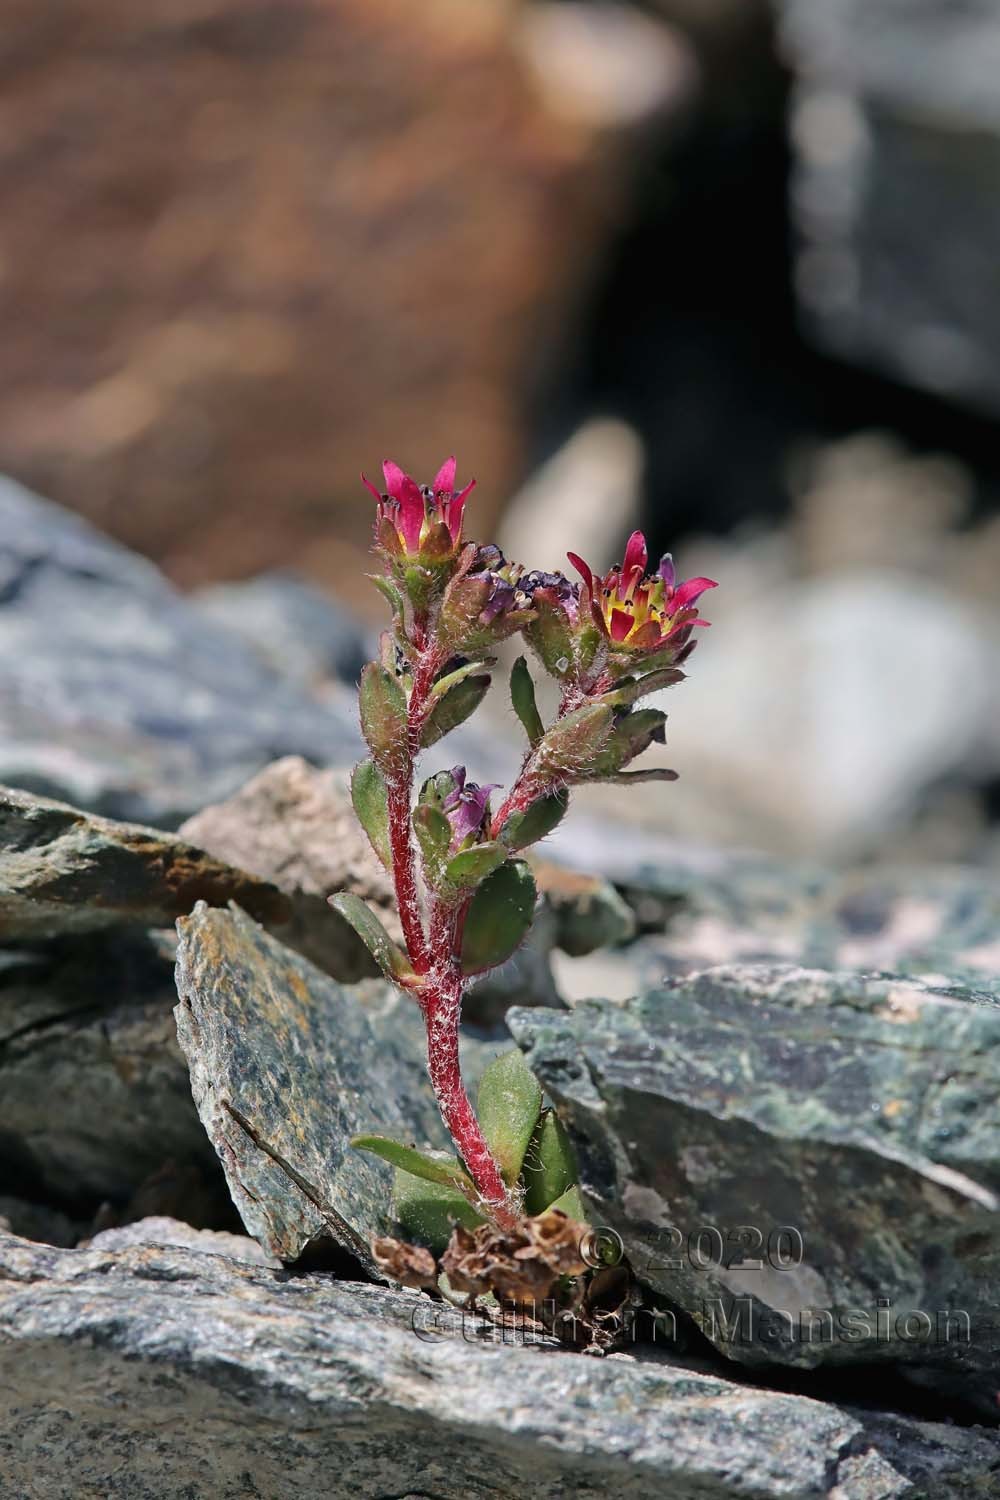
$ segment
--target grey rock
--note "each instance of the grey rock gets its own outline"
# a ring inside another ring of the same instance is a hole
[[[366,661],[374,654],[358,621],[328,593],[294,574],[275,572],[241,582],[214,585],[197,592],[191,599],[213,624],[241,637],[274,672],[314,690],[336,678],[354,686]]]
[[[281,1263],[267,1254],[253,1237],[222,1231],[199,1230],[184,1222],[160,1215],[147,1217],[126,1225],[103,1230],[86,1241],[83,1247],[104,1252],[117,1252],[139,1246],[176,1246],[201,1253],[221,1256],[231,1260],[278,1269]]]
[[[0,1193],[0,1230],[31,1240],[62,1247],[71,1247],[81,1239],[85,1232],[84,1226],[58,1210],[51,1207]]]
[[[317,1241],[331,1240],[371,1268],[369,1238],[390,1231],[392,1172],[387,1165],[349,1146],[352,1135],[372,1131],[435,1147],[447,1144],[425,1072],[423,1026],[414,1003],[382,983],[345,989],[259,928],[242,911],[220,912],[202,906],[179,923],[176,1020],[180,1041],[189,1062],[192,1092],[201,1120],[222,1162],[233,1200],[247,1229],[272,1255],[291,1262]]]
[[[1000,407],[1000,323],[995,310],[995,270],[1000,243],[1000,208],[990,186],[1000,168],[1000,108],[995,82],[1000,46],[1000,17],[992,0],[926,0],[776,0],[785,52],[800,78],[791,121],[798,162],[792,198],[801,237],[797,282],[805,323],[823,347],[931,391],[995,411]]]
[[[43,952],[0,953],[0,1193],[58,1203],[73,1212],[91,1213],[105,1198],[123,1205],[149,1177],[171,1163],[179,1173],[188,1167],[215,1180],[219,1171],[192,1102],[186,1063],[177,1043],[171,1012],[176,999],[169,955],[163,945],[140,935],[118,940],[112,948],[102,937]]]
[[[788,1363],[803,1366],[885,1360],[933,1371],[940,1383],[990,1407],[1000,1336],[996,1296],[1000,1264],[1000,1122],[995,1083],[1000,1053],[1000,1002],[982,993],[907,978],[735,965],[684,978],[624,1003],[583,1002],[571,1013],[512,1011],[508,1024],[570,1128],[580,1159],[582,1184],[596,1219],[618,1232],[641,1279],[690,1313],[726,1357],[752,1364]]]
[[[321,704],[265,666],[243,641],[212,625],[148,563],[104,537],[79,519],[6,479],[0,483],[0,731],[0,779],[107,815],[170,826],[213,798],[225,796],[261,766],[282,754],[299,753],[318,761],[350,760],[360,749],[355,716],[346,701]]]
[[[276,886],[232,867],[185,841],[150,828],[103,819],[64,804],[0,786],[0,930],[6,943],[43,940],[113,928],[167,926],[189,911],[200,898],[215,906],[234,900],[259,919],[286,926],[291,916],[291,902]]]
[[[590,1360],[565,1351],[499,1342],[419,1294],[334,1281],[316,1274],[294,1277],[178,1246],[59,1251],[2,1235],[0,1246],[0,1476],[10,1497],[74,1495],[169,1500],[178,1495],[319,1499],[360,1495],[431,1495],[446,1500],[509,1496],[702,1500],[952,1500],[974,1493],[986,1500],[1000,1494],[995,1438],[986,1432],[825,1404],[683,1367],[665,1351]]]

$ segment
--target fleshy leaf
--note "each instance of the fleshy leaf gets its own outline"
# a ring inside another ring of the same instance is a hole
[[[508,850],[499,842],[484,842],[470,847],[453,856],[448,862],[445,873],[447,880],[456,887],[472,890],[488,877],[507,858]]]
[[[577,1179],[577,1168],[574,1154],[566,1131],[554,1110],[546,1109],[542,1113],[525,1157],[522,1169],[522,1178],[526,1191],[523,1210],[529,1215],[541,1214],[572,1187]]]
[[[384,576],[376,574],[374,575],[367,575],[375,586],[387,601],[396,616],[402,617],[404,605],[403,596],[393,583]]]
[[[355,767],[351,777],[351,794],[354,810],[376,854],[386,869],[391,871],[392,861],[389,837],[386,787],[383,775],[372,759],[366,759]]]
[[[360,678],[359,702],[362,731],[377,764],[384,770],[391,767],[398,758],[400,747],[405,744],[407,728],[407,707],[405,695],[399,683],[379,664],[373,662],[366,665]]]
[[[508,849],[515,851],[525,848],[546,837],[559,823],[565,814],[569,800],[568,790],[562,789],[532,803],[525,811],[512,814],[505,823],[500,833],[501,840]]]
[[[471,1230],[486,1220],[459,1191],[443,1184],[429,1182],[397,1169],[394,1182],[395,1213],[402,1232],[407,1239],[425,1246],[437,1255],[446,1248],[456,1221]]]
[[[587,1214],[578,1185],[573,1185],[557,1199],[548,1205],[548,1208],[562,1211],[570,1218],[583,1223],[587,1222]]]
[[[586,773],[607,743],[612,730],[613,710],[608,704],[591,702],[567,715],[548,730],[540,741],[536,752],[539,766],[547,770],[570,776]]]
[[[432,745],[468,718],[480,704],[490,685],[491,680],[488,674],[467,676],[437,701],[425,724],[421,745],[426,748]]]
[[[438,679],[434,684],[431,691],[431,700],[435,701],[443,697],[462,681],[474,674],[482,672],[484,668],[495,664],[497,658],[490,656],[485,656],[466,663]]]
[[[642,697],[654,692],[667,688],[685,679],[686,675],[681,668],[672,667],[650,672],[640,677],[627,677],[613,690],[601,696],[603,701],[618,707],[629,706]]]
[[[421,852],[424,873],[431,884],[437,886],[444,879],[452,835],[451,827],[446,816],[437,808],[425,803],[420,803],[413,809],[412,824]]]
[[[536,896],[535,882],[529,867],[523,860],[506,860],[478,888],[470,903],[465,921],[462,943],[462,967],[465,974],[475,974],[502,964],[515,952],[529,931],[533,918]]]
[[[330,905],[348,922],[365,944],[386,977],[404,986],[414,979],[415,975],[407,957],[390,937],[378,917],[361,898],[350,892],[338,892],[328,898]]]
[[[366,1151],[379,1157],[397,1168],[425,1181],[446,1185],[460,1192],[474,1190],[471,1180],[456,1157],[443,1155],[436,1157],[388,1137],[376,1134],[362,1135],[352,1138],[351,1145],[356,1149]]]
[[[511,669],[510,688],[512,704],[532,747],[536,746],[544,733],[544,726],[537,708],[533,681],[525,657],[519,656]]]
[[[483,1134],[492,1151],[506,1183],[511,1186],[517,1182],[529,1143],[537,1127],[542,1098],[541,1088],[520,1050],[515,1047],[490,1063],[483,1073],[479,1088],[477,1113]]]

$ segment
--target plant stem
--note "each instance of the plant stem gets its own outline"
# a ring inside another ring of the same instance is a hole
[[[425,1020],[429,1075],[444,1123],[493,1220],[505,1228],[517,1222],[508,1190],[481,1130],[461,1076],[457,1033],[465,985],[459,955],[465,904],[450,906],[439,898],[429,902],[429,937],[425,933],[412,833],[411,806],[415,768],[431,698],[434,677],[441,664],[436,653],[417,642],[411,667],[412,685],[408,700],[406,744],[400,746],[398,765],[387,779],[387,806],[394,886],[406,948],[415,971],[422,979],[417,995]]]
[[[510,1196],[496,1162],[485,1140],[462,1080],[459,1056],[459,1019],[465,983],[453,959],[444,971],[435,974],[423,991],[423,1006],[428,1043],[428,1065],[431,1082],[442,1116],[463,1161],[493,1219],[503,1227],[512,1227],[517,1217],[510,1205]]]

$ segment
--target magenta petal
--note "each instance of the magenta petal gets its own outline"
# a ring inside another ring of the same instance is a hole
[[[628,576],[637,568],[641,577],[645,572],[648,560],[648,554],[645,539],[643,533],[637,530],[630,537],[626,547],[622,569],[623,575]]]
[[[461,534],[462,522],[466,500],[477,482],[474,478],[452,499],[448,508],[447,524],[453,542],[457,543]]]
[[[632,615],[620,610],[614,609],[611,614],[610,625],[610,633],[613,641],[620,642],[627,636],[635,623]]]
[[[454,490],[456,471],[456,459],[453,454],[443,463],[434,480],[432,487],[435,495],[443,491],[450,496]]]
[[[572,552],[567,552],[567,558],[573,566],[580,574],[584,581],[592,597],[594,593],[594,580],[592,571],[588,564],[576,554]]]
[[[382,499],[382,495],[371,482],[367,478],[363,471],[360,476],[363,483],[377,502],[381,503]]]
[[[670,602],[671,613],[685,606],[693,604],[703,593],[710,589],[719,586],[715,581],[702,577],[698,577],[684,582],[676,590]]]
[[[388,459],[383,462],[383,471],[387,493],[398,502],[401,498],[403,483],[407,476],[397,464]]]
[[[670,590],[674,587],[676,579],[676,572],[672,556],[669,552],[661,558],[658,571],[660,577],[666,589]]]
[[[425,517],[424,497],[412,478],[404,474],[401,479],[399,501],[399,526],[405,540],[407,550],[412,553],[419,550],[421,531]]]

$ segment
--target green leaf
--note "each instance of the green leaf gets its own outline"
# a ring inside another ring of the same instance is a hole
[[[431,690],[431,698],[435,700],[443,697],[462,681],[474,674],[482,672],[484,667],[495,665],[496,657],[487,656],[465,663],[435,682]]]
[[[382,773],[371,758],[356,765],[351,777],[351,794],[354,810],[376,854],[386,869],[391,871],[392,861],[389,834],[386,785]]]
[[[362,673],[359,688],[359,704],[362,732],[376,762],[383,770],[390,769],[398,760],[401,749],[405,748],[407,729],[407,706],[405,694],[396,679],[379,664],[372,662],[367,664]]]
[[[522,1170],[522,1177],[526,1190],[523,1210],[530,1215],[539,1214],[553,1204],[575,1184],[577,1177],[576,1161],[567,1133],[554,1110],[546,1109],[542,1113],[526,1154]]]
[[[437,886],[443,881],[451,843],[452,829],[445,815],[437,808],[425,803],[418,803],[412,813],[412,825],[421,853],[424,873],[432,885]]]
[[[462,946],[462,967],[465,974],[478,973],[502,964],[515,952],[529,931],[533,917],[536,897],[535,882],[529,867],[523,860],[506,860],[478,888],[470,903],[464,926]]]
[[[330,904],[349,924],[362,940],[385,975],[401,985],[405,985],[416,977],[407,957],[389,935],[376,915],[360,897],[348,892],[339,892],[328,898]]]
[[[619,772],[647,748],[654,741],[664,743],[664,726],[668,717],[661,709],[631,709],[620,717],[603,749],[592,761],[590,771],[595,776],[605,776]]]
[[[626,677],[612,690],[602,695],[602,701],[618,707],[629,706],[640,698],[649,694],[672,686],[686,678],[684,671],[678,668],[665,668],[649,672],[640,677]]]
[[[370,1152],[398,1168],[425,1181],[443,1184],[462,1192],[472,1188],[471,1180],[456,1157],[446,1156],[435,1157],[388,1137],[373,1134],[355,1136],[350,1143],[356,1149]]]
[[[484,1217],[455,1189],[442,1184],[428,1182],[398,1169],[395,1174],[393,1194],[396,1216],[403,1236],[410,1241],[424,1245],[435,1254],[441,1254],[448,1244],[454,1223],[458,1222],[470,1230],[485,1222]]]
[[[421,745],[426,748],[432,745],[467,719],[481,703],[490,685],[491,679],[488,674],[467,676],[438,700],[425,723]]]
[[[586,1209],[578,1186],[574,1184],[563,1195],[547,1206],[550,1209],[560,1210],[572,1219],[585,1223],[588,1221]]]
[[[403,596],[395,585],[388,579],[380,575],[367,575],[375,586],[387,601],[395,614],[402,617],[404,605]]]
[[[524,812],[515,812],[508,818],[501,831],[500,837],[505,846],[512,851],[523,849],[541,840],[554,830],[565,814],[569,800],[569,791],[564,788],[534,802]]]
[[[535,752],[538,765],[543,770],[569,776],[586,773],[607,742],[611,733],[614,717],[612,708],[604,703],[590,703],[565,716],[545,733]]]
[[[478,1115],[480,1127],[508,1187],[512,1187],[521,1173],[521,1164],[538,1121],[538,1113],[542,1106],[542,1092],[520,1049],[515,1047],[493,1059],[479,1083]]]
[[[544,734],[544,726],[537,708],[533,681],[525,657],[519,656],[511,669],[510,686],[511,701],[516,714],[522,725],[532,747],[536,746]]]
[[[488,841],[470,847],[453,856],[448,862],[445,872],[447,880],[456,887],[470,890],[476,887],[507,859],[508,851],[501,843]]]

